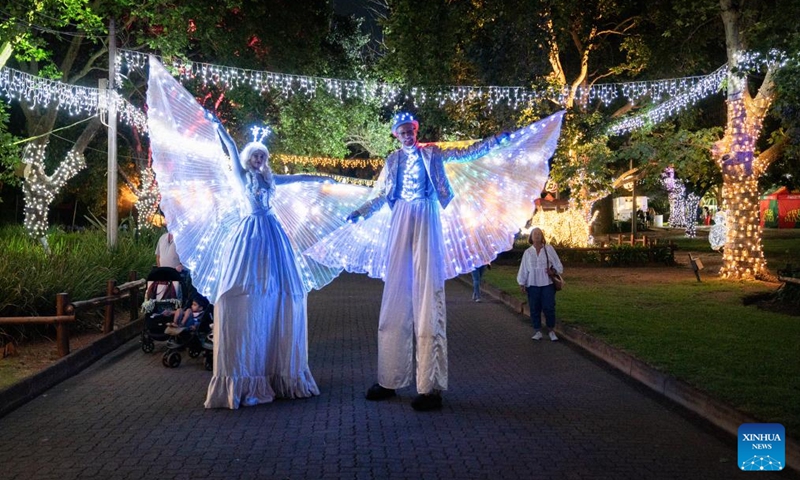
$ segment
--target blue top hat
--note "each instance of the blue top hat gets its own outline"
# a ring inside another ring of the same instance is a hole
[[[393,123],[391,128],[392,134],[396,134],[396,129],[401,125],[410,123],[414,125],[415,130],[419,130],[419,124],[417,120],[410,113],[404,112],[399,112],[394,116]]]

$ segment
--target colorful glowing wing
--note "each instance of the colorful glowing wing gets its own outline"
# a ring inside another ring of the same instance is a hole
[[[367,187],[337,183],[324,183],[301,181],[277,186],[276,192],[271,203],[294,249],[298,265],[307,291],[313,288],[320,289],[334,279],[341,271],[344,266],[334,262],[323,264],[304,254],[306,250],[316,244],[324,237],[345,224],[346,217],[363,203],[371,192]]]
[[[183,264],[190,269],[194,286],[213,303],[216,299],[221,254],[229,241],[234,226],[240,219],[245,198],[231,172],[230,160],[225,154],[213,124],[205,118],[205,112],[190,93],[183,88],[155,58],[150,57],[147,98],[148,108],[148,121],[153,163],[161,197],[161,205],[169,230],[173,233],[178,254]]]
[[[475,161],[464,163],[447,163],[445,167],[455,194],[453,201],[443,210],[442,219],[446,261],[446,278],[451,278],[493,261],[499,253],[512,248],[515,234],[524,226],[534,210],[534,201],[539,198],[549,174],[548,160],[556,150],[563,115],[563,111],[550,116],[512,133],[508,143],[494,148],[489,154]]]

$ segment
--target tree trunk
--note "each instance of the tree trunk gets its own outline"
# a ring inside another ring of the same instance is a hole
[[[746,178],[738,177],[730,179],[726,178],[723,188],[723,208],[728,212],[726,225],[727,229],[726,241],[723,253],[723,266],[720,271],[722,278],[741,279],[763,278],[769,275],[766,267],[766,263],[761,246],[762,230],[760,226],[759,211],[758,179],[752,176]]]
[[[762,232],[759,219],[758,178],[766,169],[767,158],[755,161],[755,144],[762,129],[762,119],[773,98],[772,71],[768,72],[755,100],[749,94],[747,76],[743,74],[730,74],[728,83],[727,120],[725,135],[712,149],[712,153],[723,174],[723,208],[727,213],[727,234],[720,274],[724,278],[750,280],[770,277],[762,249]],[[721,14],[725,29],[729,69],[735,71],[740,52],[744,51],[744,46],[740,33],[740,20],[739,3],[732,0],[720,0]]]

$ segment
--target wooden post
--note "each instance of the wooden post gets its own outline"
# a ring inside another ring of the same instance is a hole
[[[105,308],[105,315],[103,327],[103,333],[106,334],[112,332],[114,328],[114,302],[109,302]],[[107,296],[111,296],[114,295],[116,284],[116,280],[110,279],[112,280],[108,280],[107,287]]]
[[[138,319],[138,315],[140,303],[138,294],[139,292],[138,288],[130,289],[130,301],[129,305],[130,311],[130,317],[129,322],[132,322]],[[135,281],[137,278],[137,271],[129,271],[128,281]]]
[[[688,254],[690,260],[690,264],[693,271],[696,277],[698,282],[701,282],[701,280],[699,272],[703,267],[703,265],[700,259],[698,257],[697,259],[693,258],[691,254]]]
[[[57,350],[59,357],[64,357],[70,353],[69,340],[69,327],[68,322],[59,321],[55,323],[56,329],[56,334]],[[65,311],[66,307],[69,303],[67,293],[58,293],[56,299],[56,315],[58,316],[65,315]]]

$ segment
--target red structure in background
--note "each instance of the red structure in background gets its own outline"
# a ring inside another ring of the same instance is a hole
[[[550,210],[555,210],[559,212],[566,211],[569,205],[569,201],[566,199],[555,199],[550,193],[546,193],[545,197],[541,198],[535,200],[536,210],[540,207],[545,211]]]
[[[771,192],[766,193],[760,197],[760,225],[763,227],[778,228],[800,228],[800,192],[791,192],[785,187],[781,187]]]

